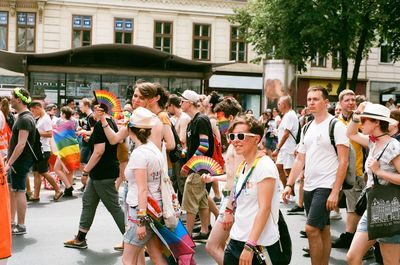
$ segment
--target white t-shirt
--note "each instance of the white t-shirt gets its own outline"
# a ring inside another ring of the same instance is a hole
[[[283,117],[278,128],[278,138],[279,142],[282,139],[284,132],[287,128],[290,132],[289,136],[282,147],[280,148],[282,152],[285,152],[293,154],[296,147],[296,143],[295,138],[297,135],[299,127],[299,121],[296,114],[293,110],[289,110]]]
[[[273,161],[268,156],[264,156],[259,160],[250,177],[246,185],[243,189],[236,202],[237,204],[235,215],[235,221],[231,230],[230,235],[231,238],[245,243],[248,239],[255,221],[256,215],[259,209],[257,192],[258,190],[257,184],[266,178],[271,178],[275,179],[274,196],[273,194],[271,205],[271,214],[257,242],[257,245],[268,246],[272,245],[279,240],[278,219],[279,221],[279,197],[280,193],[279,188],[279,173]],[[246,173],[239,176],[238,182],[235,188],[237,194],[240,189],[246,177]]]
[[[128,182],[128,191],[127,195],[126,202],[129,206],[134,207],[138,205],[138,191],[133,169],[147,169],[147,175],[148,195],[153,197],[157,201],[161,200],[161,190],[160,186],[161,176],[161,169],[163,157],[160,151],[152,141],[148,141],[147,143],[139,146],[134,149],[131,154],[129,161],[125,170],[125,176]]]
[[[329,124],[333,116],[329,115],[324,121],[318,124],[317,124],[314,119],[305,134],[302,132],[298,150],[298,152],[305,154],[305,169],[304,173],[305,177],[304,184],[304,190],[311,191],[317,188],[332,188],[336,178],[336,173],[339,165],[336,153],[330,141],[329,132]],[[349,141],[346,135],[346,128],[344,124],[340,122],[337,122],[334,130],[334,134],[336,146],[341,145],[349,146]]]
[[[400,142],[393,138],[390,141],[385,149],[383,148],[379,150],[375,150],[375,144],[370,141],[368,146],[370,151],[365,163],[365,170],[368,176],[367,186],[370,187],[374,184],[373,175],[371,170],[368,165],[371,159],[379,159],[379,164],[381,170],[393,173],[398,173],[396,168],[391,161],[400,155]],[[388,181],[378,177],[378,180],[381,185],[387,185]]]
[[[48,131],[52,131],[52,122],[50,116],[47,114],[45,114],[37,120],[36,127],[37,129],[40,133]],[[50,147],[50,138],[42,137],[41,135],[40,139],[42,146],[43,153],[44,152],[50,152],[51,148]]]

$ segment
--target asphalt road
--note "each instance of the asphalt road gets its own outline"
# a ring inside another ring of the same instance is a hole
[[[120,242],[122,238],[116,225],[102,203],[100,202],[93,225],[87,236],[88,249],[84,250],[71,249],[63,247],[63,241],[73,238],[77,233],[81,208],[81,201],[82,193],[76,192],[76,197],[68,199],[63,198],[58,202],[53,202],[52,197],[55,192],[42,189],[40,203],[29,203],[26,218],[27,234],[13,237],[13,253],[8,262],[9,265],[45,265],[49,264],[66,265],[78,264],[97,265],[108,265],[121,264],[121,252],[114,251],[113,246]],[[302,248],[307,246],[307,239],[300,238],[299,231],[304,229],[305,217],[300,215],[285,216],[290,230],[293,246],[293,255],[291,264],[311,264],[310,259],[303,256]],[[198,244],[195,255],[198,265],[210,265],[216,263],[207,254],[203,244]],[[334,265],[342,265],[347,264],[345,260],[346,250],[332,249],[330,263]],[[331,229],[334,239],[344,230],[345,224],[343,220],[332,221]],[[292,206],[281,204],[282,211],[286,214],[286,210]],[[370,261],[364,264],[375,264]],[[342,209],[343,218],[346,214]],[[79,188],[79,184],[75,185]]]

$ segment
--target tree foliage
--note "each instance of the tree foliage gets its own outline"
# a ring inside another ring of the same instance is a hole
[[[336,55],[339,51],[340,57],[338,65],[341,69],[341,82],[339,86],[339,91],[345,88],[347,83],[348,64],[349,60],[354,60],[354,69],[350,88],[354,90],[356,85],[361,62],[372,46],[377,45],[379,41],[386,41],[392,45],[395,60],[400,56],[400,19],[398,15],[400,7],[399,0],[358,0],[354,1],[338,0],[251,0],[245,8],[235,10],[235,15],[230,17],[231,22],[239,24],[241,32],[247,41],[252,44],[258,55],[256,61],[263,59],[288,59],[302,71],[307,71],[307,62],[314,58],[316,53],[327,55]]]

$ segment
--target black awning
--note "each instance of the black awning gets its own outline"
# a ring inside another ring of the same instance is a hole
[[[201,73],[205,76],[211,76],[213,68],[231,63],[219,64],[206,63],[194,61],[151,48],[137,45],[107,44],[99,44],[51,53],[38,54],[28,53],[13,53],[0,51],[0,67],[13,71],[23,73],[27,73],[27,69],[31,66],[49,66],[83,68],[88,69],[92,68],[101,69],[139,69],[153,71],[165,71],[194,72]]]

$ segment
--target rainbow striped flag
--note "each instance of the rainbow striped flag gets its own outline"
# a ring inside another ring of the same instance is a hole
[[[72,171],[79,168],[80,164],[80,153],[79,144],[77,138],[75,134],[75,121],[71,120],[68,120],[53,128],[53,135],[54,141],[58,150],[58,155],[63,163],[68,169],[68,170]]]
[[[169,230],[166,226],[162,225],[158,220],[152,218],[150,225],[152,229],[159,238],[163,244],[163,248],[162,253],[167,258],[168,264],[172,264],[187,265],[195,264],[193,256],[194,256],[194,252],[195,244],[192,239],[189,235],[186,229],[179,219],[177,226],[174,231]]]

